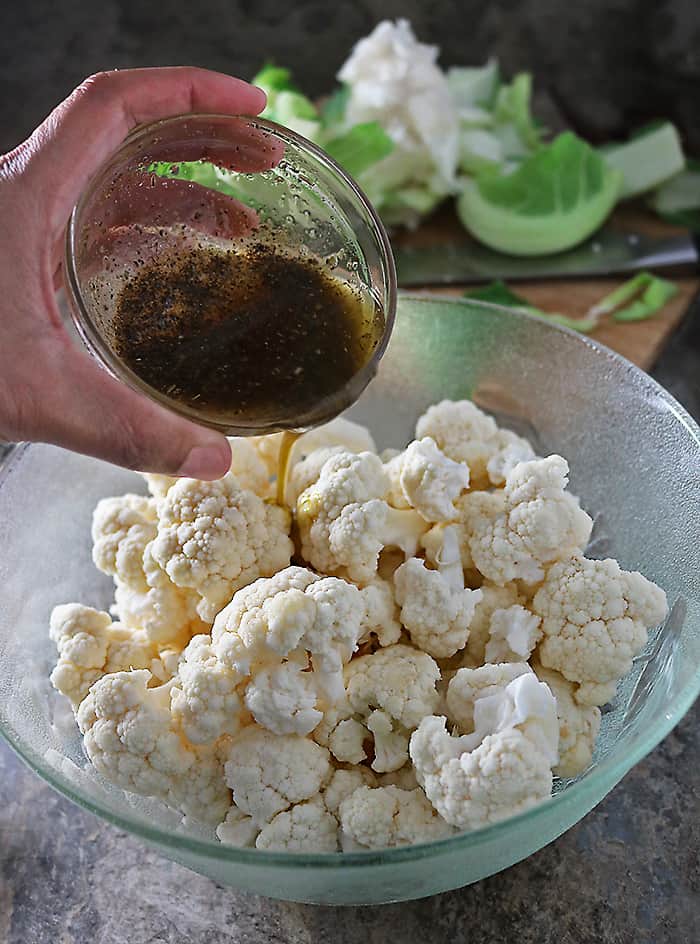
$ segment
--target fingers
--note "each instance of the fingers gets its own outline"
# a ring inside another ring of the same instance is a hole
[[[214,112],[229,114],[258,114],[265,106],[265,95],[261,90],[230,76],[190,67],[154,68],[100,73],[88,79],[56,108],[24,144],[8,157],[36,173],[50,218],[50,225],[55,228],[62,226],[85,185],[87,180],[137,125],[173,115],[192,112]]]
[[[23,430],[17,438],[48,442],[132,469],[204,479],[215,479],[225,474],[230,467],[231,453],[227,438],[219,433],[199,426],[167,410],[115,380],[86,355],[66,343],[45,371],[41,390],[34,392],[35,412],[30,429]]]

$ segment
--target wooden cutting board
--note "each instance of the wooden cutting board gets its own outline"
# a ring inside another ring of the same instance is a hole
[[[686,311],[692,299],[700,290],[700,274],[686,268],[658,273],[674,280],[680,291],[659,313],[645,321],[633,323],[618,323],[607,318],[590,336],[623,355],[643,369],[650,369]],[[609,279],[555,280],[522,283],[510,282],[510,287],[529,302],[545,311],[557,312],[573,317],[583,316],[587,310],[627,277],[623,275]],[[427,245],[432,243],[463,242],[468,238],[452,210],[440,211],[414,232],[397,234],[394,239],[395,244]],[[642,209],[627,208],[615,213],[611,221],[612,226],[630,231],[665,237],[683,233],[681,229],[665,223]],[[466,287],[426,286],[422,291],[454,297],[463,295]]]

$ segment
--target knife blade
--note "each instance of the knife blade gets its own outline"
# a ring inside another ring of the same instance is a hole
[[[603,276],[649,269],[665,268],[682,265],[698,265],[700,258],[695,242],[690,234],[666,238],[656,238],[641,234],[607,229],[600,232],[576,248],[550,256],[517,257],[502,254],[474,243],[447,243],[421,247],[399,246],[394,248],[398,284],[402,287],[437,284],[465,284],[499,279],[519,281]]]

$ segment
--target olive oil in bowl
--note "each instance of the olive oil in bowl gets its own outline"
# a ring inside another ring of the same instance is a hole
[[[319,404],[338,394],[371,359],[385,331],[384,311],[373,300],[331,274],[322,263],[309,256],[292,256],[261,242],[237,252],[197,243],[145,261],[124,284],[117,295],[112,329],[116,354],[138,377],[156,391],[194,411],[202,422],[242,428],[274,425],[278,428],[299,428]]]

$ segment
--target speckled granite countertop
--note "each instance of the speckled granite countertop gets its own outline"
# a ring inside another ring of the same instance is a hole
[[[697,944],[700,939],[700,706],[696,706],[683,723],[580,824],[525,862],[473,886],[422,901],[391,906],[339,909],[281,903],[239,894],[181,868],[54,794],[0,742],[0,944],[387,944],[487,944]],[[313,93],[326,89],[351,40],[367,32],[380,16],[409,15],[422,37],[442,44],[445,62],[478,62],[486,48],[498,54],[510,70],[536,67],[539,83],[556,87],[558,104],[587,133],[608,138],[628,121],[663,114],[685,123],[691,142],[700,140],[695,114],[700,77],[700,22],[695,1],[650,4],[644,0],[584,0],[569,6],[491,0],[487,8],[479,0],[388,3],[384,0],[337,0],[331,13],[315,0],[290,4],[221,0],[197,7],[182,0],[155,7],[135,0],[108,0],[98,3],[36,1],[6,6],[0,38],[0,79],[6,94],[0,99],[0,151],[17,143],[85,74],[104,67],[190,62],[249,76],[267,55],[295,65],[299,81]],[[676,336],[656,375],[696,416],[700,416],[700,315]]]

